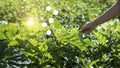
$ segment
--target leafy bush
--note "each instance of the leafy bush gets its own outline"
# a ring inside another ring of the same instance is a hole
[[[80,27],[87,22],[91,21],[105,11],[114,1],[114,0],[109,1],[107,0],[57,0],[51,1],[53,0],[42,1],[44,0],[28,0],[30,1],[22,0],[5,0],[0,2],[0,28],[1,26],[0,34],[0,67],[5,68],[58,68],[119,68],[120,64],[120,52],[119,54],[120,48],[120,29],[119,20],[117,19],[112,20],[105,24],[99,26],[90,34],[83,34],[79,32]]]

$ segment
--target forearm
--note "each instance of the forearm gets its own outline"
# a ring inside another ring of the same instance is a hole
[[[97,18],[93,21],[93,25],[97,26],[98,25],[103,23],[119,15],[120,13],[120,0],[118,0],[117,3],[116,3],[111,7],[103,14]]]

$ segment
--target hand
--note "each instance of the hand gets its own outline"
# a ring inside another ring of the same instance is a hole
[[[93,31],[95,27],[95,25],[91,22],[92,23],[88,23],[82,26],[83,27],[79,30],[83,33],[86,33],[87,34]]]

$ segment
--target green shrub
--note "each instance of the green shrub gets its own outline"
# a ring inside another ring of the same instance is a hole
[[[0,10],[1,8],[0,15],[0,67],[3,68],[54,68],[119,68],[120,64],[120,52],[119,54],[120,48],[120,27],[118,19],[115,19],[108,22],[110,23],[103,24],[97,27],[92,33],[88,34],[82,34],[79,30],[84,23],[91,21],[105,11],[115,0],[107,1],[109,0],[55,0],[49,0],[45,1],[41,0],[14,0],[16,1],[10,0],[3,0],[5,1],[0,1]]]

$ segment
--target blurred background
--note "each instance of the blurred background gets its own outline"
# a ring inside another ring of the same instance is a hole
[[[96,28],[92,33],[88,34],[84,34],[80,32],[80,30],[81,26],[88,22],[90,22],[103,13],[113,4],[117,1],[115,0],[0,0],[0,68],[119,68],[120,64],[120,24],[119,17],[118,17],[107,22],[97,27]]]

